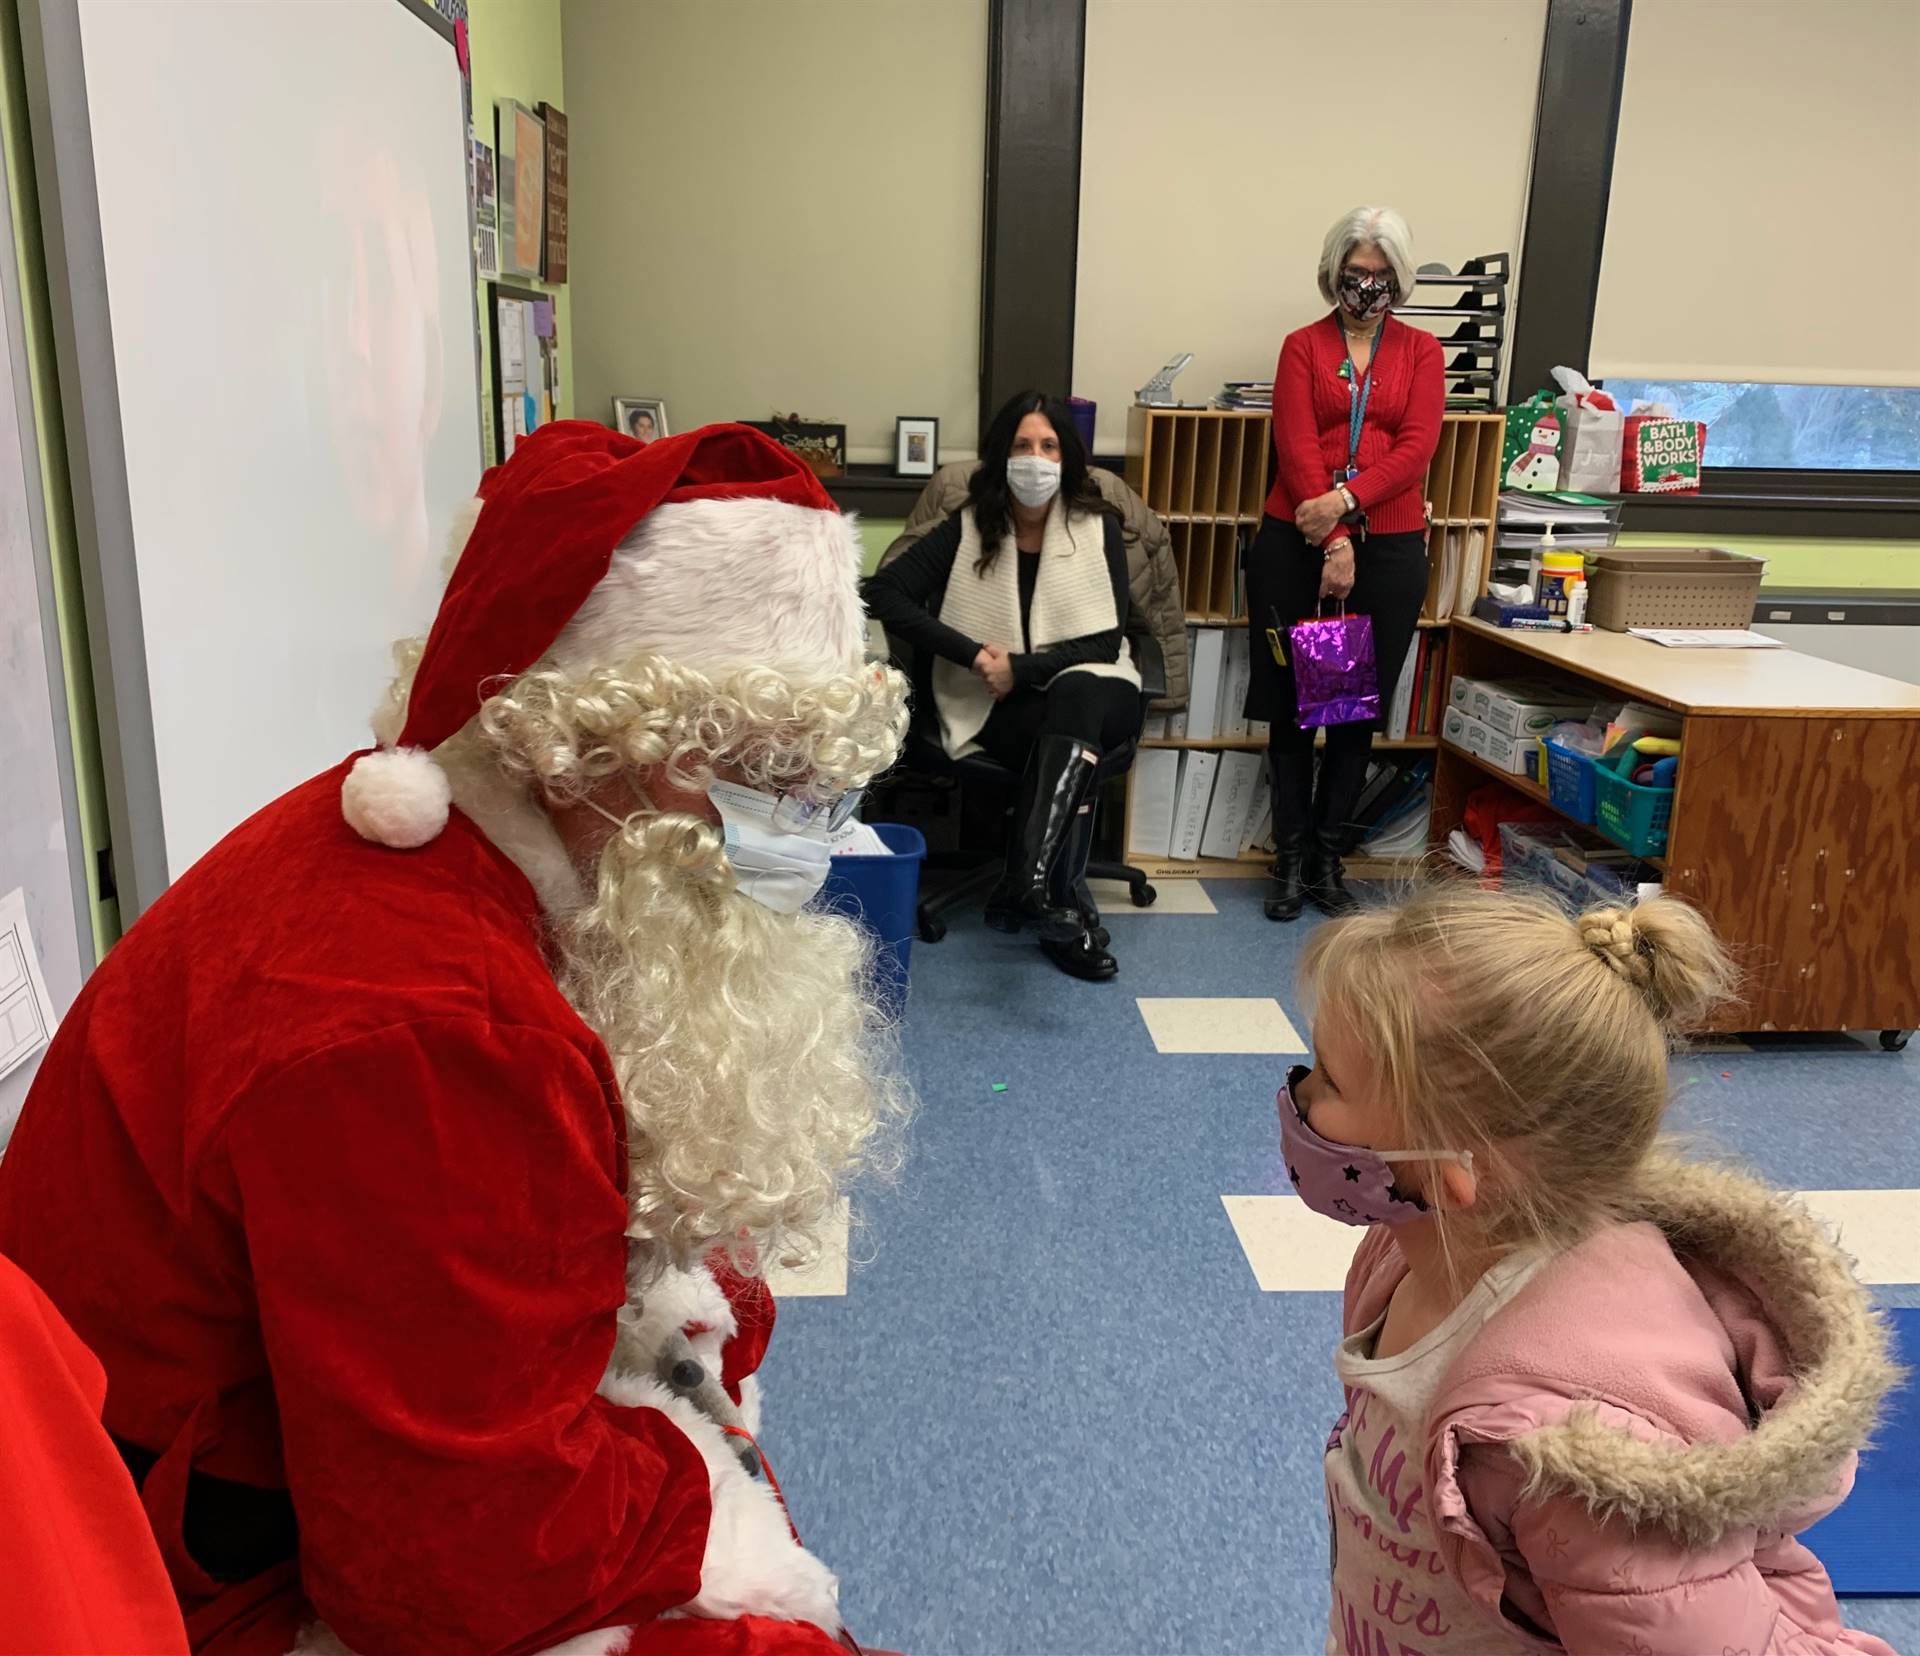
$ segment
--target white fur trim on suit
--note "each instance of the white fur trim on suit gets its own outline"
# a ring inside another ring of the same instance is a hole
[[[855,520],[840,513],[761,499],[719,499],[660,505],[615,550],[611,568],[561,634],[550,655],[559,666],[575,674],[615,664],[636,654],[657,652],[687,666],[715,674],[747,667],[768,667],[805,682],[854,672],[864,657],[867,620],[857,592],[862,555]]]
[[[746,1474],[724,1434],[706,1415],[647,1375],[627,1375],[603,1379],[600,1393],[617,1406],[655,1408],[665,1414],[699,1452],[708,1470],[712,1514],[702,1566],[701,1592],[682,1611],[695,1616],[723,1619],[752,1615],[813,1623],[836,1638],[841,1630],[837,1580],[824,1564],[794,1540],[786,1513],[770,1487]]]
[[[392,848],[411,849],[428,843],[446,827],[452,795],[447,775],[428,753],[417,748],[379,750],[360,757],[349,770],[340,790],[343,817],[363,838]]]
[[[475,528],[484,503],[480,497],[475,496],[455,508],[450,524],[442,573],[442,586],[447,584]]]
[[[1047,518],[1029,619],[1026,652],[1038,652],[1069,640],[1112,630],[1119,623],[1105,551],[1105,522],[1100,516],[1078,511],[1069,514],[1057,496]],[[963,507],[961,537],[939,613],[940,620],[973,640],[1021,653],[1018,552],[1010,534],[984,576],[974,573],[982,548],[973,510]],[[990,690],[969,668],[941,659],[933,665],[932,688],[947,753],[956,758],[976,750],[975,739],[995,706]],[[1140,683],[1128,643],[1123,637],[1117,662],[1088,664],[1064,669]]]
[[[620,1330],[609,1368],[645,1371],[673,1333],[685,1333],[695,1355],[716,1380],[722,1374],[724,1344],[737,1333],[737,1321],[724,1294],[706,1267],[648,1269],[646,1262],[637,1260],[631,1274],[627,1305],[619,1312]]]
[[[635,1630],[631,1625],[597,1630],[582,1634],[539,1652],[536,1656],[623,1656],[630,1648]],[[288,1656],[356,1656],[325,1623],[314,1623],[302,1630]]]

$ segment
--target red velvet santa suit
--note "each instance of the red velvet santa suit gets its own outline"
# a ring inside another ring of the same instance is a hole
[[[106,1379],[100,1365],[38,1289],[12,1264],[0,1257],[0,1584],[0,1656],[56,1651],[114,1652],[118,1656],[185,1656],[185,1634],[153,1541],[121,1460],[99,1424]]]
[[[437,837],[409,852],[369,843],[342,819],[343,764],[271,804],[210,852],[156,903],[93,975],[50,1048],[0,1171],[0,1247],[37,1278],[107,1368],[106,1426],[124,1442],[158,1454],[141,1492],[199,1650],[278,1656],[316,1613],[364,1656],[538,1652],[589,1630],[641,1623],[630,1648],[702,1655],[838,1650],[819,1628],[791,1621],[654,1619],[698,1593],[710,1504],[702,1456],[663,1413],[597,1397],[628,1286],[625,1119],[607,1051],[557,990],[529,880],[457,809]],[[225,1588],[189,1557],[180,1529],[189,1473],[290,1491],[299,1526],[298,1560]],[[741,1329],[724,1354],[730,1391],[758,1362],[773,1316],[764,1285],[726,1281]]]

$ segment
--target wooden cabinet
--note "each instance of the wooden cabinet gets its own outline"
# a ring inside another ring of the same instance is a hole
[[[1786,650],[1673,650],[1619,633],[1527,634],[1468,622],[1454,626],[1450,670],[1480,679],[1552,676],[1599,700],[1631,698],[1670,709],[1683,718],[1682,755],[1665,856],[1655,860],[1667,890],[1698,905],[1728,945],[1743,975],[1741,998],[1713,1021],[1717,1031],[1911,1029],[1920,1019],[1920,688]],[[1437,756],[1431,844],[1439,848],[1462,819],[1466,795],[1492,778],[1544,800],[1543,791],[1443,742]]]

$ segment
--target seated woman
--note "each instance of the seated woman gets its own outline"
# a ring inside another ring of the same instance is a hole
[[[865,583],[869,612],[933,663],[929,684],[944,749],[954,759],[981,752],[1024,776],[1004,874],[987,901],[988,924],[1012,933],[1031,923],[1052,960],[1075,976],[1110,979],[1118,969],[1072,896],[1092,826],[1081,812],[1100,752],[1138,736],[1142,717],[1140,682],[1127,642],[1130,585],[1119,516],[1089,478],[1085,448],[1062,401],[1023,391],[999,410],[985,436],[966,504]],[[1070,836],[1082,841],[1063,858]]]

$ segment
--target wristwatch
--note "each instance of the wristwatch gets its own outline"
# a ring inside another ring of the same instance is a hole
[[[1349,512],[1357,512],[1359,509],[1357,501],[1347,486],[1343,483],[1337,486],[1337,491],[1344,501]]]

